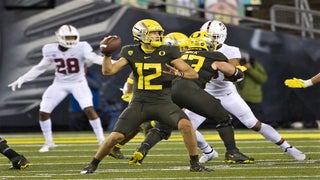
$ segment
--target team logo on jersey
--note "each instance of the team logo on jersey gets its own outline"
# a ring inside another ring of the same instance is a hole
[[[132,56],[133,55],[133,51],[131,50],[129,50],[128,53],[129,56]]]
[[[164,51],[159,51],[159,55],[161,56],[165,56],[166,54],[166,52]]]

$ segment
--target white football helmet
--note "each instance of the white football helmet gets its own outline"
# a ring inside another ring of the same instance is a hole
[[[200,31],[205,31],[209,33],[215,39],[215,43],[216,42],[220,44],[223,44],[227,37],[227,29],[225,25],[221,22],[216,20],[210,20],[205,23],[204,23],[200,29]]]
[[[80,36],[76,28],[70,25],[64,25],[60,27],[56,33],[57,38],[60,45],[66,48],[72,48],[76,46],[80,39]],[[70,38],[71,37],[73,38]]]
[[[164,32],[164,30],[160,24],[156,21],[151,19],[143,19],[145,20],[141,20],[134,25],[132,29],[132,33],[135,41],[142,42],[148,44],[149,44],[154,47],[158,47],[162,45],[162,41]],[[156,32],[154,31],[160,32],[160,38],[158,41],[154,41],[149,35],[150,32]]]

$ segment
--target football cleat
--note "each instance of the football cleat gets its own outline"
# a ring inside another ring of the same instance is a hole
[[[190,171],[193,172],[210,172],[214,170],[210,168],[207,168],[203,166],[198,162],[194,162],[190,161]]]
[[[124,155],[123,154],[119,148],[115,147],[114,147],[112,151],[110,152],[109,156],[110,156],[116,159],[125,159]]]
[[[58,146],[54,144],[44,144],[39,150],[39,152],[48,152],[49,150],[54,148]]]
[[[302,161],[306,159],[306,155],[305,154],[294,147],[292,146],[288,147],[283,151],[294,158],[299,161]]]
[[[13,158],[10,160],[12,163],[12,167],[9,168],[11,169],[17,169],[22,170],[28,168],[30,166],[30,162],[22,155],[18,155],[20,156],[17,156]]]
[[[94,173],[97,168],[98,167],[92,164],[90,164],[84,168],[82,168],[84,169],[80,171],[80,174],[89,174]]]
[[[244,164],[250,164],[254,163],[254,158],[252,158],[248,157],[240,152],[238,151],[240,150],[231,150],[233,151],[226,152],[225,157],[225,162],[228,163],[233,164],[237,163]]]
[[[204,154],[200,157],[199,162],[201,163],[205,163],[214,159],[218,157],[218,154],[213,148],[212,151],[208,153],[202,153]]]
[[[142,152],[137,151],[135,152],[134,153],[132,157],[129,161],[129,165],[135,165],[139,166],[141,165],[144,158],[145,157]]]

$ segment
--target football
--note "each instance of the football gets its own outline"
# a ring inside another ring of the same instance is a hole
[[[115,35],[109,35],[109,36],[104,38],[100,43],[100,51],[102,54],[110,56],[111,54],[112,53],[118,50],[121,46],[121,38],[119,36]]]

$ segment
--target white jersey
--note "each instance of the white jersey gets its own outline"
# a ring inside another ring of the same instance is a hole
[[[225,76],[224,75],[222,72],[218,71],[218,77],[217,77],[214,79],[210,80],[205,89],[206,91],[210,91],[214,96],[217,96],[231,93],[234,85],[233,82],[228,81],[224,81]],[[225,45],[227,44],[222,44],[222,46],[216,51],[223,53],[229,60],[231,59],[235,59],[235,58],[239,59],[241,58],[241,54],[239,48],[233,46]]]
[[[103,58],[102,56],[99,56],[92,51],[92,48],[87,42],[83,41],[82,42],[78,42],[76,46],[65,51],[61,51],[59,48],[59,44],[57,43],[46,44],[42,49],[42,53],[43,57],[41,61],[25,74],[20,78],[23,78],[24,82],[32,81],[34,79],[44,72],[53,62],[55,65],[55,77],[52,85],[47,88],[42,97],[42,100],[40,104],[40,111],[48,113],[51,113],[56,106],[69,94],[73,95],[80,105],[82,109],[93,105],[92,99],[92,95],[85,76],[85,61],[88,60],[96,64],[102,64]]]
[[[85,54],[88,54],[92,52],[92,47],[86,42],[80,42],[73,48],[71,48],[66,51],[62,52],[62,51],[58,49],[58,43],[54,43],[45,45],[42,50],[43,56],[45,60],[52,62],[50,63],[55,63],[56,68],[54,81],[61,82],[72,82],[85,80],[85,73],[84,69],[85,61]]]
[[[70,48],[65,51],[64,52],[58,49],[59,43],[53,43],[45,45],[42,49],[42,53],[43,57],[41,61],[25,74],[22,77],[25,82],[32,81],[41,74],[45,72],[48,67],[53,63],[56,65],[55,72],[55,77],[54,81],[61,82],[71,82],[85,80],[84,65],[85,61],[90,61],[96,64],[102,65],[103,57],[98,55],[92,51],[92,47],[85,41],[82,41],[77,43],[77,44],[74,48]]]

